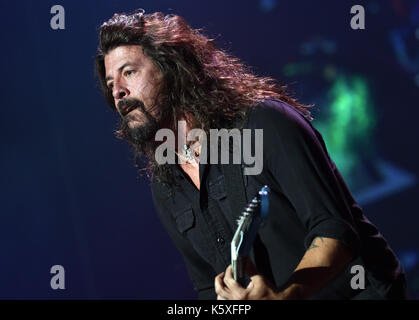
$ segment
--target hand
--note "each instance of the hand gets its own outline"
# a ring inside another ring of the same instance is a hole
[[[234,279],[231,264],[227,267],[226,271],[220,274],[215,277],[215,290],[217,294],[217,300],[267,300],[278,299],[280,298],[274,287],[261,275],[257,273],[256,269],[250,259],[247,259],[246,264],[246,271],[250,278],[250,282],[246,288],[243,287]]]

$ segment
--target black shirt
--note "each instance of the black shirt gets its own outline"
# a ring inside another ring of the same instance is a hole
[[[365,216],[353,198],[334,163],[330,158],[320,133],[293,107],[282,101],[266,99],[250,109],[246,129],[263,129],[263,172],[258,175],[244,175],[244,183],[248,197],[253,198],[258,190],[265,185],[271,187],[269,217],[260,230],[258,246],[254,251],[260,258],[255,261],[258,270],[279,288],[287,281],[316,236],[338,239],[351,250],[355,258],[335,279],[312,298],[319,299],[343,299],[361,297],[391,298],[400,296],[394,283],[404,286],[404,275],[400,263],[378,230]],[[159,216],[174,243],[183,256],[191,279],[201,299],[215,299],[214,276],[224,271],[230,263],[230,243],[235,230],[235,219],[243,208],[237,208],[232,212],[227,196],[221,164],[199,164],[200,191],[178,165],[171,166],[180,185],[172,197],[168,197],[165,187],[153,179],[152,188],[153,199]],[[352,265],[362,265],[365,270],[366,289],[362,291],[351,289]]]

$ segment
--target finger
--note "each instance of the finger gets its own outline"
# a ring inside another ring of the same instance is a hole
[[[222,290],[223,290],[225,285],[224,284],[223,280],[224,276],[224,272],[217,275],[214,280],[214,287],[217,294],[220,294]]]
[[[225,272],[225,277],[231,278],[235,279],[234,278],[232,270],[232,265],[230,264],[227,268]]]
[[[231,292],[227,286],[225,285],[224,280],[225,276],[225,272],[224,272],[216,276],[214,284],[215,290],[216,293],[220,296],[221,300],[228,300],[231,294]]]
[[[225,275],[223,280],[225,284],[229,289],[233,289],[237,287],[241,287],[241,286],[234,278],[234,276],[232,270],[232,266],[230,265],[226,268]]]
[[[230,290],[226,287],[224,287],[220,285],[219,284],[216,290],[217,296],[218,301],[219,300],[228,300],[231,295],[231,294]]]
[[[236,300],[241,300],[245,298],[247,294],[246,289],[244,288],[235,280],[234,279],[231,265],[225,270],[224,282],[226,285],[226,290],[231,293],[228,297],[231,299]]]
[[[254,279],[251,279],[247,287],[246,286],[246,290],[250,291],[249,292],[249,295],[252,290],[253,290],[255,282],[254,283]]]

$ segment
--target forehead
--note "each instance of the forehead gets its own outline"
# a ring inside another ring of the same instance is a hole
[[[108,73],[114,70],[112,69],[117,69],[126,62],[129,61],[135,63],[146,63],[147,58],[144,55],[142,47],[137,45],[129,45],[125,46],[119,46],[109,51],[106,55],[104,59],[105,68]]]

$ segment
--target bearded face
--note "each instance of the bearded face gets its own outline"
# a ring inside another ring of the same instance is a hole
[[[140,145],[148,143],[153,141],[156,133],[163,125],[162,117],[155,117],[147,110],[143,102],[135,98],[127,98],[119,101],[117,107],[120,112],[122,120],[121,129],[125,130],[136,144]]]
[[[162,82],[162,75],[160,71],[150,58],[145,55],[141,46],[137,45],[123,45],[110,50],[106,55],[104,60],[106,75],[106,84],[111,92],[113,97],[116,108],[122,119],[121,130],[125,138],[138,145],[142,145],[152,142],[158,129],[163,126],[163,110],[157,99]]]

